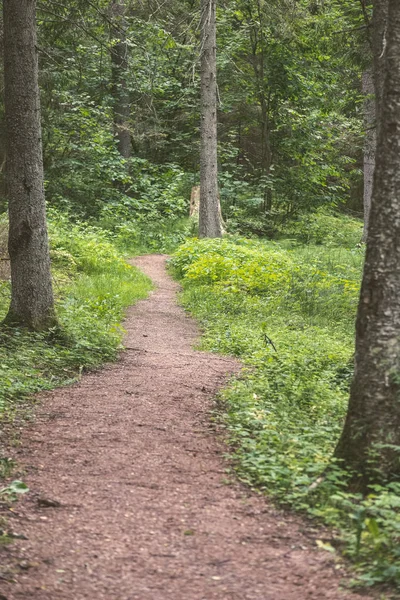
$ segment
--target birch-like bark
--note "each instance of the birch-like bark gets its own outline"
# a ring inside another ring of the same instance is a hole
[[[128,159],[131,155],[131,150],[130,121],[131,113],[130,96],[127,84],[128,60],[128,47],[126,39],[124,16],[126,12],[125,0],[113,0],[110,9],[111,16],[114,24],[111,31],[112,39],[111,56],[112,78],[112,84],[111,88],[113,100],[114,122],[114,129],[119,151],[123,158]]]
[[[54,308],[45,208],[39,90],[38,83],[38,63],[36,33],[36,0],[3,0],[4,32],[4,59],[6,142],[7,163],[6,168],[6,184],[9,209],[9,249],[12,287],[11,304],[5,323],[23,325],[35,330],[44,330],[56,324]]]
[[[362,78],[362,89],[364,96],[364,125],[365,129],[364,150],[364,162],[363,166],[364,184],[363,204],[364,208],[364,220],[363,241],[366,241],[367,237],[369,219],[373,186],[373,181],[375,166],[376,140],[376,110],[375,89],[372,69],[368,69],[364,71]]]
[[[378,128],[381,120],[380,115],[382,100],[384,83],[387,46],[388,36],[388,20],[389,0],[373,0],[372,35],[373,59],[373,68],[376,106],[377,124]]]
[[[208,237],[213,238],[222,236],[222,221],[218,190],[217,141],[217,77],[216,54],[216,0],[201,0],[201,140],[200,163],[200,200],[199,223],[199,237]]]
[[[400,4],[397,0],[389,0],[389,12],[387,22],[383,93],[378,103],[380,107],[378,114],[378,136],[375,173],[367,242],[367,251],[356,328],[355,374],[351,389],[349,408],[343,433],[336,450],[336,457],[343,459],[344,465],[354,471],[351,482],[351,489],[365,492],[370,484],[382,480],[391,481],[400,479],[400,462],[399,458],[400,436],[400,154]],[[375,64],[382,59],[382,41],[374,46]],[[383,9],[376,0],[375,9]]]

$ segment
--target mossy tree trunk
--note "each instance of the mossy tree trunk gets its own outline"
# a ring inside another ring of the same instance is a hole
[[[376,165],[367,242],[367,251],[356,328],[356,343],[355,374],[351,390],[349,408],[344,430],[336,450],[336,457],[343,460],[344,465],[354,472],[350,483],[351,489],[366,492],[369,485],[376,482],[400,480],[400,151],[400,3],[396,0],[389,0],[389,12],[383,49],[381,36],[375,36],[379,44],[374,43],[375,65],[385,56],[383,65],[384,81],[382,100],[378,98],[378,133]],[[376,0],[374,10],[381,10],[383,6]]]
[[[44,330],[56,324],[50,267],[50,262],[45,208],[39,90],[38,85],[38,63],[36,33],[36,0],[3,0],[4,29],[4,58],[6,142],[7,161],[6,168],[6,183],[9,212],[9,248],[12,290],[11,303],[5,323],[23,325],[35,330]]]
[[[216,53],[216,0],[201,0],[201,7],[201,139],[200,162],[200,197],[199,220],[199,237],[205,237],[212,238],[221,237],[223,231],[218,188],[217,137],[217,76]]]

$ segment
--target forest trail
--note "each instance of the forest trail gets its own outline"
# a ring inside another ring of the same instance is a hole
[[[32,491],[16,505],[14,515],[9,518],[9,527],[28,538],[17,540],[2,552],[13,571],[13,583],[0,578],[0,598],[10,600],[306,600],[343,599],[356,600],[360,595],[339,591],[340,574],[330,553],[315,550],[317,534],[303,520],[270,507],[265,499],[237,483],[227,485],[225,449],[210,426],[208,414],[215,391],[225,383],[227,375],[238,370],[238,363],[228,358],[192,350],[199,333],[196,324],[176,303],[177,286],[166,273],[164,256],[144,256],[133,261],[157,284],[156,292],[130,310],[125,323],[127,348],[120,361],[98,372],[84,376],[79,384],[43,395],[35,423],[24,429],[21,448],[14,450],[14,457],[27,469],[24,478]],[[57,501],[60,506],[48,506]]]

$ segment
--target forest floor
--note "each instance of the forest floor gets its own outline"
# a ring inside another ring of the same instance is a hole
[[[200,333],[195,323],[176,303],[177,284],[166,274],[164,255],[142,256],[133,262],[155,282],[157,290],[129,311],[125,322],[127,347],[119,362],[83,377],[78,384],[43,394],[33,422],[22,431],[21,445],[11,450],[31,491],[7,512],[8,528],[24,537],[1,549],[3,566],[0,575],[0,600],[292,600],[359,599],[363,596],[339,589],[344,569],[329,552],[318,550],[316,541],[325,535],[308,521],[270,506],[264,497],[228,478],[225,448],[209,418],[215,393],[240,366],[234,359],[192,350]]]

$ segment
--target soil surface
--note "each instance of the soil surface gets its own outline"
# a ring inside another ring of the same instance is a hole
[[[303,520],[272,508],[263,497],[228,479],[224,448],[208,418],[216,391],[240,365],[232,359],[193,350],[199,333],[196,325],[176,303],[177,286],[166,273],[164,256],[144,256],[134,261],[158,285],[154,294],[128,311],[126,349],[118,363],[83,377],[79,384],[42,395],[35,422],[23,431],[21,449],[14,450],[14,456],[26,472],[24,479],[31,490],[9,514],[9,527],[22,537],[2,551],[9,566],[0,575],[0,598],[10,600],[316,600],[361,599],[359,595],[339,590],[342,573],[331,554],[316,549],[316,539],[322,535]]]

